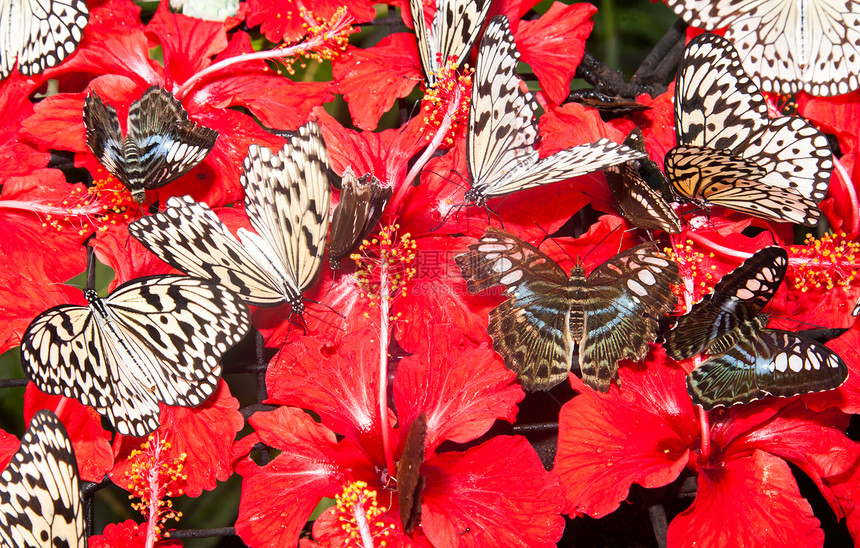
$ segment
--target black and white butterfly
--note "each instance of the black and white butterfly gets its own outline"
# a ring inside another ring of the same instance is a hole
[[[129,225],[129,232],[151,251],[172,266],[195,276],[214,278],[251,305],[274,306],[288,302],[296,315],[303,312],[302,292],[314,282],[320,270],[329,225],[330,187],[328,176],[328,156],[319,126],[311,121],[292,135],[282,149],[275,153],[264,147],[252,144],[244,161],[241,182],[245,192],[245,208],[254,232],[239,228],[237,240],[206,204],[193,201],[190,197],[170,198],[164,211],[140,219]]]
[[[89,13],[85,0],[4,0],[0,5],[0,78],[7,78],[17,64],[20,73],[28,76],[40,73],[49,68],[57,65],[74,52],[82,37],[83,30],[88,22]]]
[[[618,204],[623,216],[635,226],[647,229],[658,229],[668,233],[681,233],[681,220],[663,195],[649,185],[649,180],[655,180],[658,187],[668,189],[669,184],[659,167],[647,157],[618,165],[608,167],[604,172],[608,185]],[[625,138],[624,145],[645,153],[644,137],[637,127]]]
[[[85,292],[89,306],[61,305],[47,310],[34,319],[22,336],[21,351],[25,372],[39,389],[47,393],[74,398],[104,414],[122,435],[144,436],[159,427],[159,403],[175,406],[192,407],[200,404],[214,392],[221,374],[220,357],[241,339],[251,326],[248,308],[226,288],[208,280],[176,275],[143,277],[121,285],[104,299],[91,289]]]
[[[427,83],[432,86],[435,82],[436,73],[447,61],[448,57],[454,57],[458,66],[462,65],[472,48],[489,11],[491,0],[436,0],[436,9],[430,28],[427,28],[422,0],[410,0],[410,7],[422,66]]]
[[[169,91],[157,86],[152,86],[145,91],[140,100],[133,102],[129,110],[127,121],[127,134],[124,140],[116,111],[112,106],[106,105],[96,93],[91,93],[86,99],[83,117],[86,130],[87,145],[102,164],[130,190],[133,199],[140,204],[145,198],[145,190],[159,188],[177,179],[201,162],[214,147],[218,135],[217,131],[201,126],[188,119],[188,115],[181,103]]]
[[[677,361],[702,353],[711,355],[687,377],[688,391],[694,402],[708,410],[718,407],[750,402],[769,395],[783,397],[834,389],[846,380],[848,372],[845,362],[833,351],[821,344],[792,332],[765,328],[770,318],[761,312],[777,290],[787,270],[788,253],[780,247],[767,247],[759,251],[733,271],[722,278],[711,294],[706,296],[687,313],[679,318],[677,324],[666,334],[664,347],[668,356]]]
[[[332,214],[329,242],[329,262],[332,269],[339,269],[341,260],[347,256],[377,225],[393,193],[393,187],[384,185],[373,175],[367,173],[358,179],[349,167],[344,172],[341,182],[340,199]]]
[[[583,269],[577,265],[568,277],[557,263],[533,246],[502,230],[489,227],[477,243],[469,246],[469,253],[455,257],[471,294],[501,284],[508,299],[490,312],[488,332],[492,336],[494,349],[503,357],[507,367],[516,372],[526,390],[547,390],[565,380],[572,366],[574,346],[579,348],[579,365],[584,383],[597,390],[608,392],[611,381],[618,378],[618,362],[624,359],[639,360],[648,352],[648,343],[655,340],[658,320],[674,308],[677,299],[669,285],[681,283],[677,266],[651,244],[643,244],[623,252],[597,267],[586,277]]]
[[[738,48],[746,72],[752,76],[764,91],[785,94],[805,91],[814,95],[830,95],[843,94],[860,87],[860,4],[855,0],[805,0],[801,1],[753,0],[742,2],[735,0],[666,0],[667,5],[690,25],[711,31],[726,28],[725,37]]]
[[[675,126],[679,145],[668,152],[665,159],[666,174],[678,195],[695,202],[717,205],[765,219],[813,226],[821,216],[816,204],[826,196],[833,166],[832,155],[825,136],[804,120],[793,117],[767,118],[768,107],[757,87],[743,71],[737,52],[726,39],[714,34],[703,34],[692,40],[687,47],[680,65],[675,93]]]
[[[540,139],[534,113],[539,107],[531,93],[521,90],[516,68],[520,55],[510,31],[507,18],[499,14],[489,23],[481,43],[473,84],[467,140],[467,158],[472,187],[466,194],[466,200],[483,207],[488,199],[521,190],[573,178],[631,160],[642,158],[645,154],[603,138],[595,142],[566,149],[540,159],[536,147]]]
[[[0,476],[0,544],[6,547],[73,547],[82,548],[86,546],[86,538],[77,464],[73,448],[64,427],[58,418],[50,411],[40,410],[35,414],[22,438],[20,447]]]

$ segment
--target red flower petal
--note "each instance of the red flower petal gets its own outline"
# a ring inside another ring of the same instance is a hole
[[[703,470],[699,475],[697,495],[692,506],[679,515],[671,522],[668,532],[668,545],[672,548],[702,546],[761,546],[794,548],[800,546],[808,547],[823,546],[824,534],[808,503],[800,494],[790,468],[784,461],[763,451],[755,450],[750,456],[722,462],[718,467]]]
[[[321,498],[337,493],[341,484],[341,472],[343,465],[359,468],[363,462],[366,469],[370,466],[351,445],[339,447],[336,443],[332,432],[323,426],[314,422],[309,415],[298,409],[283,407],[268,413],[256,413],[250,420],[263,442],[284,451],[263,468],[257,465],[248,457],[238,463],[236,470],[243,478],[242,491],[235,531],[244,542],[253,546],[288,546],[297,544],[299,533]]]
[[[230,394],[227,384],[221,380],[215,392],[206,402],[194,408],[172,407],[161,405],[161,426],[157,432],[172,446],[166,453],[168,459],[185,454],[185,471],[188,475],[184,487],[184,494],[196,498],[205,490],[216,488],[216,480],[221,481],[228,479],[232,471],[230,449],[237,433],[245,425],[242,416],[238,411],[239,403]],[[117,463],[110,473],[111,481],[128,490],[131,463],[128,456],[131,451],[140,447],[145,439],[118,435],[114,443],[117,448]]]
[[[269,41],[276,43],[281,42],[295,42],[307,34],[307,26],[317,26],[317,19],[330,20],[337,9],[342,6],[347,7],[349,13],[356,22],[367,22],[373,20],[376,14],[371,1],[367,0],[355,0],[346,5],[343,1],[333,0],[309,0],[284,2],[268,0],[248,0],[248,6],[247,25],[251,28],[261,24],[261,31]]]
[[[573,76],[584,55],[584,44],[593,27],[592,16],[597,12],[597,8],[587,3],[580,3],[567,6],[556,1],[540,18],[534,21],[521,21],[515,35],[517,46],[522,55],[521,60],[531,66],[545,93],[553,103],[560,104],[567,98]]]
[[[25,390],[23,411],[25,424],[29,424],[36,412],[42,409],[47,409],[53,412],[63,424],[73,445],[81,480],[99,483],[114,463],[113,454],[110,444],[111,435],[101,427],[101,416],[93,408],[85,406],[76,400],[60,396],[49,395],[42,392],[31,382]]]
[[[211,58],[226,48],[228,43],[224,23],[214,21],[206,21],[171,12],[166,4],[160,4],[152,20],[145,28],[147,35],[155,36],[162,47],[165,71],[165,87],[169,90],[173,89],[175,84],[185,82],[193,75],[211,64]]]
[[[480,346],[470,341],[457,331],[452,334],[449,325],[438,325],[431,331],[425,332],[425,343],[415,354],[399,360],[394,382],[394,400],[400,423],[409,425],[420,413],[426,413],[428,426],[424,450],[431,453],[444,439],[464,443],[482,436],[498,418],[512,423],[516,419],[517,404],[524,396],[513,372],[505,368],[500,358],[486,343]]]
[[[121,546],[128,548],[142,548],[146,546],[146,524],[138,524],[132,520],[128,520],[117,524],[107,524],[102,535],[95,535],[88,538],[88,546],[91,548],[114,548]],[[155,546],[159,548],[179,548],[184,545],[179,540],[163,540],[155,543]]]
[[[363,447],[381,449],[379,441],[380,429],[377,400],[377,391],[379,372],[378,334],[375,328],[370,327],[352,333],[345,338],[343,346],[337,348],[321,343],[313,337],[303,337],[293,342],[282,351],[277,360],[269,367],[266,377],[270,398],[265,402],[289,405],[310,409],[319,414],[323,423],[331,429],[352,439]],[[380,453],[374,456],[374,460],[385,461]]]
[[[405,127],[377,132],[359,132],[343,128],[334,118],[322,109],[317,109],[315,113],[322,130],[334,172],[343,173],[348,166],[358,177],[370,172],[385,185],[395,185],[406,184],[403,180],[407,173],[409,160],[426,144],[423,119],[419,116],[412,119]],[[393,210],[393,203],[388,209]]]
[[[461,453],[452,452],[434,456],[427,460],[421,468],[427,484],[424,491],[420,525],[424,533],[434,546],[555,546],[564,529],[564,519],[559,514],[563,507],[557,478],[544,469],[534,450],[523,437],[501,436]]]
[[[20,447],[20,440],[15,436],[4,431],[0,430],[0,470],[4,470],[8,465],[13,455],[17,452]]]
[[[349,107],[355,126],[366,131],[375,129],[380,117],[391,108],[397,98],[406,97],[423,78],[414,35],[407,33],[398,33],[383,38],[376,46],[365,49],[352,48],[333,61],[333,76]]]
[[[620,369],[622,391],[613,385],[607,394],[600,394],[586,387],[577,376],[570,375],[571,385],[581,393],[562,407],[559,419],[559,438],[554,471],[558,474],[565,492],[566,512],[599,518],[613,512],[626,497],[632,482],[648,487],[659,487],[674,481],[687,464],[691,445],[697,440],[697,425],[690,400],[687,394],[683,371],[666,366],[661,352],[658,359],[649,362],[646,371],[624,367]]]

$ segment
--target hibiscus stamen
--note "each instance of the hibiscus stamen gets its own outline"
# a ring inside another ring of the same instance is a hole
[[[173,510],[172,501],[165,498],[183,495],[181,486],[187,478],[184,469],[185,453],[176,458],[169,457],[170,443],[162,439],[157,433],[152,433],[139,450],[132,451],[129,458],[132,464],[128,475],[130,482],[130,499],[139,498],[140,502],[133,503],[131,506],[142,513],[147,522],[146,547],[153,547],[164,531],[164,523],[170,519],[178,520],[183,513]],[[164,538],[169,537],[169,533],[165,533]]]
[[[430,142],[421,156],[413,165],[405,179],[406,184],[398,185],[391,202],[399,209],[404,202],[401,195],[410,188],[409,182],[413,181],[441,146],[451,147],[457,138],[461,138],[469,115],[473,71],[466,66],[461,74],[457,73],[456,59],[450,56],[448,60],[438,71],[436,84],[427,91],[423,107],[426,113],[425,121],[425,130],[429,129],[427,138]]]
[[[348,13],[344,6],[336,10],[329,21],[317,20],[317,27],[307,23],[303,24],[308,33],[305,39],[301,42],[288,45],[284,44],[269,50],[234,56],[213,64],[192,76],[174,92],[174,96],[180,100],[200,81],[215,73],[222,72],[236,64],[250,61],[272,59],[283,63],[288,73],[293,73],[292,65],[299,61],[303,68],[305,59],[313,59],[319,61],[334,59],[347,48],[349,35],[359,31],[351,26],[353,19]]]
[[[372,548],[377,546],[374,539],[380,537],[387,537],[390,533],[392,527],[376,519],[386,511],[378,506],[376,498],[377,492],[367,488],[367,483],[362,481],[355,481],[344,487],[343,493],[336,496],[336,508],[340,514],[339,519],[343,531],[349,536],[350,542],[347,546],[355,546],[363,548]],[[378,546],[385,546],[386,542],[382,539]]]
[[[696,302],[700,300],[702,296],[710,292],[716,283],[713,271],[717,268],[713,264],[702,269],[701,264],[707,256],[693,248],[694,242],[688,238],[682,244],[673,240],[673,246],[664,250],[671,259],[678,264],[680,274],[684,284],[680,286],[673,286],[673,290],[679,298],[683,313],[688,312]],[[713,258],[713,252],[708,257]]]
[[[128,221],[127,209],[134,204],[129,193],[119,181],[109,175],[107,177],[94,179],[92,187],[85,188],[77,184],[68,196],[58,203],[21,200],[0,200],[0,209],[20,210],[35,214],[42,220],[42,225],[63,232],[71,226],[79,235],[84,236],[95,230],[106,231],[110,225],[117,225],[117,217],[123,223]]]
[[[371,307],[378,307],[380,332],[379,349],[379,364],[378,403],[384,454],[386,459],[386,465],[389,471],[395,470],[391,441],[387,421],[388,349],[391,323],[399,319],[400,313],[392,315],[390,309],[391,304],[398,296],[406,294],[406,284],[414,277],[416,269],[410,265],[414,262],[416,245],[409,232],[397,238],[398,223],[382,228],[378,236],[362,242],[357,253],[350,255],[357,265],[356,278],[362,297],[367,298]]]
[[[803,246],[791,246],[789,263],[792,267],[793,279],[796,288],[803,292],[807,292],[811,290],[824,290],[829,291],[838,286],[847,289],[856,277],[858,266],[857,261],[860,250],[860,243],[847,240],[845,232],[836,234],[830,233],[817,240],[811,234],[807,234]]]

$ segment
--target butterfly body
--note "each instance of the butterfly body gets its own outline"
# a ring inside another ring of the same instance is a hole
[[[46,410],[40,410],[33,417],[27,430],[22,438],[20,447],[0,476],[0,544],[9,547],[39,548],[45,546],[83,548],[86,544],[86,538],[77,464],[73,448],[63,425],[54,414]]]
[[[38,74],[49,68],[57,65],[74,52],[82,37],[83,30],[87,24],[89,13],[86,4],[83,0],[4,0],[0,5],[0,78],[7,78],[17,64],[20,73],[28,76]]]
[[[469,246],[470,252],[455,258],[467,282],[468,291],[475,293],[501,284],[508,299],[490,312],[488,331],[493,340],[494,349],[503,357],[508,368],[516,372],[526,390],[546,390],[565,380],[573,364],[574,347],[579,349],[578,363],[585,383],[599,391],[607,391],[612,380],[617,378],[618,362],[623,359],[637,360],[642,358],[655,338],[658,318],[673,308],[676,299],[669,286],[680,281],[676,265],[663,256],[651,245],[645,244],[626,251],[597,267],[587,277],[581,267],[574,268],[569,276],[550,258],[531,245],[501,230],[489,227],[478,243]]]
[[[666,174],[678,196],[700,204],[717,205],[769,220],[807,225],[815,225],[821,215],[817,205],[826,195],[833,163],[826,137],[803,119],[791,117],[769,118],[767,103],[753,82],[743,71],[737,52],[728,41],[718,35],[704,34],[693,39],[687,46],[679,69],[675,95],[675,124],[679,145],[668,152],[665,159]]]
[[[215,279],[249,304],[257,306],[277,306],[286,302],[291,305],[293,313],[300,314],[304,311],[302,292],[313,283],[321,267],[329,221],[330,185],[328,179],[328,157],[319,126],[314,122],[300,127],[279,152],[252,144],[244,161],[240,180],[245,190],[245,208],[254,231],[238,229],[238,240],[205,203],[197,203],[189,197],[170,197],[165,211],[139,219],[129,225],[129,232],[151,251],[172,266],[195,276]]]
[[[41,391],[77,399],[106,415],[122,434],[142,436],[158,428],[159,403],[187,407],[199,405],[215,390],[221,373],[220,356],[241,339],[251,326],[247,308],[224,287],[206,280],[181,276],[152,276],[134,280],[120,286],[106,298],[101,298],[93,291],[86,292],[88,306],[62,305],[47,310],[34,319],[22,337],[21,350],[25,372]]]
[[[787,271],[788,259],[784,248],[770,247],[759,251],[718,283],[712,293],[693,306],[666,335],[665,348],[668,356],[679,361],[701,353],[710,355],[687,378],[688,391],[694,402],[708,410],[718,407],[750,402],[770,395],[784,397],[836,388],[844,382],[848,373],[846,364],[836,353],[812,340],[788,331],[766,328],[770,317],[761,311],[775,293]]]
[[[91,93],[86,99],[84,114],[88,146],[105,167],[129,189],[135,202],[141,203],[145,198],[145,190],[161,187],[180,177],[202,161],[213,148],[218,136],[217,131],[198,125],[191,121],[181,103],[169,92],[157,86],[153,86],[146,90],[140,100],[133,103],[129,109],[127,125],[127,136],[123,139],[116,111],[112,106],[105,104],[97,94]]]
[[[643,153],[602,138],[595,142],[565,149],[541,159],[536,148],[540,140],[535,114],[539,107],[532,94],[521,90],[516,70],[520,55],[510,31],[508,20],[503,16],[495,16],[488,25],[481,43],[476,70],[474,74],[467,141],[467,164],[473,187],[465,193],[465,201],[483,207],[489,199],[514,192],[569,179],[604,169],[609,166],[644,157]]]

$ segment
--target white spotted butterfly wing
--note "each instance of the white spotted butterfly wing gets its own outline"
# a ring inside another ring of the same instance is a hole
[[[482,207],[491,198],[580,176],[631,160],[642,158],[645,154],[603,138],[595,142],[566,149],[541,159],[536,148],[540,138],[535,116],[538,105],[531,93],[522,90],[516,70],[520,55],[510,31],[507,18],[500,15],[492,19],[485,32],[480,46],[477,66],[473,79],[472,96],[467,137],[467,163],[473,186],[466,194],[466,200]]]
[[[431,85],[436,83],[436,74],[450,56],[455,58],[457,67],[464,63],[476,40],[490,8],[491,0],[436,0],[436,10],[430,27],[428,28],[425,20],[422,0],[410,0],[410,9],[416,34],[421,62],[427,83]]]
[[[152,86],[144,92],[140,100],[134,102],[128,111],[127,136],[123,139],[116,110],[106,103],[94,92],[87,96],[83,116],[86,129],[87,145],[102,164],[130,190],[133,199],[140,204],[145,198],[145,190],[159,188],[179,178],[205,159],[214,146],[219,132],[192,122],[182,104],[169,91],[157,86]]]
[[[679,69],[675,93],[675,122],[678,145],[667,153],[665,160],[666,174],[678,196],[695,202],[720,206],[772,221],[796,223],[811,226],[817,223],[821,215],[817,205],[826,195],[833,166],[832,155],[825,136],[803,119],[792,117],[768,118],[766,102],[756,86],[744,72],[737,53],[730,43],[718,35],[704,34],[693,39],[687,46]]]
[[[62,424],[51,411],[41,410],[35,414],[21,441],[21,446],[0,476],[0,540],[3,546],[35,548],[48,547],[86,547],[86,539],[77,463],[72,445]]]
[[[159,427],[160,404],[188,407],[198,406],[215,391],[221,374],[220,356],[241,340],[251,326],[248,308],[226,288],[211,281],[184,276],[151,276],[133,280],[118,287],[104,299],[91,290],[86,291],[88,306],[62,305],[47,310],[33,320],[22,337],[21,352],[25,374],[44,392],[73,398],[98,410],[124,435],[145,436]]]
[[[725,28],[725,38],[733,44],[738,51],[745,71],[753,77],[765,92],[789,94],[805,91],[813,95],[827,96],[847,93],[860,87],[860,4],[855,0],[815,0],[793,1],[767,0],[666,0],[667,5],[686,22],[693,26],[712,31]]]
[[[82,38],[83,30],[88,23],[89,13],[85,0],[4,0],[0,5],[0,78],[6,78],[17,65],[20,74],[32,76],[57,65],[74,52]]]
[[[477,243],[469,246],[469,252],[455,258],[472,294],[501,284],[508,299],[490,312],[488,332],[492,336],[494,349],[503,357],[507,367],[516,372],[526,390],[547,390],[565,380],[574,363],[574,348],[579,350],[578,364],[585,384],[605,393],[618,374],[618,362],[624,359],[641,360],[648,351],[648,343],[655,341],[658,319],[674,308],[676,299],[669,285],[681,283],[677,266],[649,243],[627,250],[598,266],[586,277],[582,268],[575,267],[569,278],[557,263],[533,246],[500,229],[489,227]]]
[[[330,185],[328,177],[328,156],[319,126],[313,121],[291,134],[286,145],[277,153],[255,144],[250,147],[244,162],[241,182],[245,191],[245,208],[255,232],[239,228],[236,239],[206,204],[193,201],[190,197],[170,198],[164,211],[138,220],[129,225],[129,232],[151,251],[175,268],[196,276],[212,278],[240,296],[247,303],[259,306],[275,306],[288,302],[296,315],[303,312],[302,292],[313,283],[321,267],[329,224]]]
[[[736,269],[722,278],[711,294],[707,295],[686,314],[680,317],[676,325],[666,334],[664,346],[669,357],[679,361],[701,353],[711,355],[687,377],[688,390],[694,402],[708,410],[758,400],[768,395],[786,397],[834,389],[846,380],[848,373],[847,366],[840,356],[822,344],[792,332],[765,328],[770,318],[761,312],[777,290],[787,270],[788,258],[786,251],[778,246],[761,249]]]

